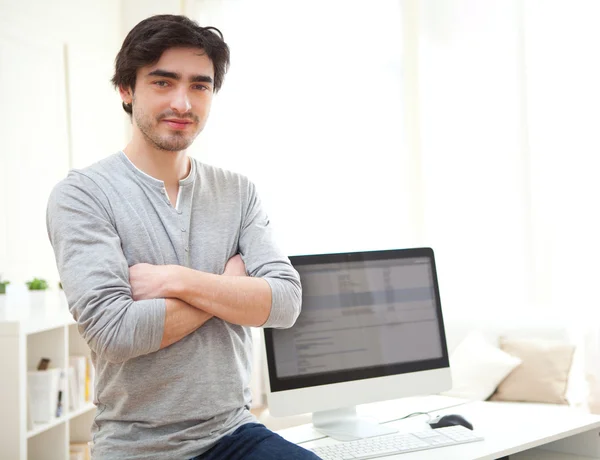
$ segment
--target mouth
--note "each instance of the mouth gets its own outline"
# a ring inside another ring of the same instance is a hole
[[[172,119],[163,119],[162,121],[166,123],[170,128],[178,130],[183,130],[187,128],[189,126],[193,124],[193,122],[189,120],[183,119],[176,119],[170,118]]]

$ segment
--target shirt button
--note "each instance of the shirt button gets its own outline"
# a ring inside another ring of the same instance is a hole
[[[182,233],[183,232],[186,232],[186,229],[185,228],[181,228]]]
[[[189,248],[187,246],[185,249],[185,252],[189,252]]]

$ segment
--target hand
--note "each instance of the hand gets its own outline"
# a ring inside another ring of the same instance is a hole
[[[154,265],[142,263],[133,266],[129,268],[129,279],[132,292],[132,296],[134,300],[142,300],[160,298],[166,298],[166,289],[168,278],[168,274],[169,266],[163,265]]]
[[[239,253],[228,260],[228,262],[226,263],[223,275],[228,276],[247,276],[246,268],[244,263]]]

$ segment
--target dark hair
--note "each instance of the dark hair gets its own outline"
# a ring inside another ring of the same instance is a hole
[[[201,27],[194,21],[184,16],[178,15],[156,15],[139,22],[127,35],[115,60],[115,73],[111,80],[115,87],[129,87],[134,90],[136,82],[137,70],[142,67],[156,63],[167,49],[178,47],[185,47],[202,48],[211,60],[214,68],[214,91],[217,92],[221,87],[230,62],[230,55],[229,48],[223,39],[222,33],[216,27]],[[123,103],[123,108],[128,114],[132,115],[132,105]]]

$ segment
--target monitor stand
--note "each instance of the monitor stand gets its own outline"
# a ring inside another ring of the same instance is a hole
[[[357,416],[356,410],[356,406],[352,406],[346,408],[334,410],[315,412],[312,415],[313,427],[320,433],[341,441],[349,441],[363,438],[379,436],[387,434],[395,433],[399,430],[395,428],[377,423]]]

